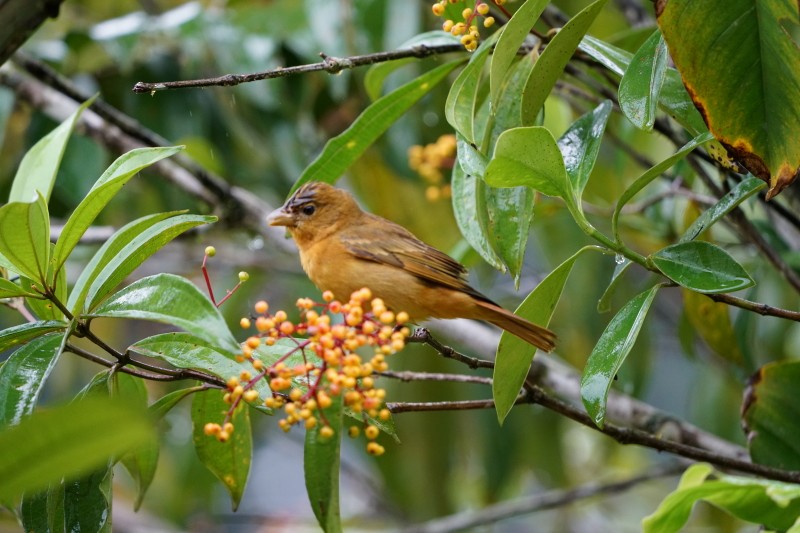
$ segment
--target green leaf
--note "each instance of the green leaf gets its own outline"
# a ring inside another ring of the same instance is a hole
[[[206,390],[205,385],[197,385],[197,386],[181,389],[167,394],[157,400],[149,408],[149,412],[154,418],[158,420],[162,418],[183,399],[194,393]]]
[[[603,427],[605,418],[607,397],[611,385],[619,369],[635,343],[653,299],[661,285],[656,285],[633,298],[619,311],[609,323],[589,356],[581,380],[581,398],[588,413],[598,427]]]
[[[234,429],[227,442],[219,442],[215,437],[204,435],[204,425],[209,422],[220,423],[229,407],[223,400],[222,390],[209,390],[194,395],[192,406],[193,438],[195,449],[202,464],[212,472],[223,484],[231,496],[233,511],[237,509],[245,489],[252,458],[252,432],[248,406],[241,404],[235,411],[232,418]]]
[[[522,126],[521,100],[519,96],[523,89],[538,58],[538,51],[534,50],[520,58],[510,69],[500,86],[500,93],[497,103],[492,104],[492,112],[494,116],[494,125],[492,133],[492,141],[495,142],[497,137],[505,130]]]
[[[56,245],[53,257],[53,269],[58,272],[87,229],[91,226],[97,216],[126,183],[141,170],[155,163],[180,151],[184,147],[177,146],[165,148],[140,148],[132,150],[121,156],[113,163],[109,167],[97,181],[66,222]]]
[[[149,487],[155,475],[159,454],[159,445],[158,440],[154,439],[150,442],[142,445],[123,456],[120,461],[134,480],[136,487],[136,498],[134,504],[134,511],[138,510]],[[114,374],[115,392],[114,397],[139,410],[143,411],[147,410],[147,392],[143,379],[119,372]]]
[[[675,533],[681,530],[688,520],[694,504],[702,500],[726,511],[739,519],[761,525],[768,530],[784,531],[793,525],[800,514],[800,486],[781,482],[726,475],[717,472],[714,479],[709,479],[709,475],[714,472],[708,464],[699,463],[689,467],[685,473],[678,488],[666,497],[655,512],[644,519],[642,523],[644,533]]]
[[[580,200],[596,161],[606,125],[612,109],[611,101],[605,100],[592,111],[585,114],[575,121],[559,139],[557,143],[561,153],[572,193],[576,200]],[[580,207],[580,202],[575,202]]]
[[[16,271],[41,284],[45,283],[48,266],[50,247],[50,227],[47,206],[42,196],[38,195],[32,203],[13,202],[0,207],[0,251],[11,263]]]
[[[718,140],[752,173],[770,184],[768,197],[772,197],[793,181],[800,168],[800,145],[795,141],[800,135],[800,48],[782,26],[781,20],[798,20],[798,7],[795,2],[772,0],[742,0],[694,2],[687,0],[671,0],[657,8],[658,22],[672,57],[695,104],[699,107],[708,126]]]
[[[667,68],[668,56],[666,45],[660,31],[656,30],[639,49],[634,55],[620,82],[619,89],[619,104],[622,111],[629,120],[638,128],[645,131],[652,131],[656,116],[656,111]]]
[[[68,323],[55,321],[38,321],[10,327],[0,331],[0,353],[15,346],[19,346],[24,344],[31,340],[53,331],[66,329]]]
[[[63,504],[66,531],[91,531],[101,533],[112,533],[112,500],[111,493],[112,489],[113,473],[111,462],[106,465],[79,479],[66,479],[63,484]]]
[[[234,355],[221,349],[214,340],[208,340],[186,333],[167,333],[146,338],[131,345],[129,349],[143,355],[165,361],[179,368],[191,368],[209,372],[225,380],[233,376],[238,376],[245,367],[234,359]],[[259,392],[262,399],[271,395],[266,378],[258,381],[255,387]]]
[[[742,414],[749,451],[754,462],[786,470],[800,470],[800,421],[797,415],[800,410],[800,400],[797,394],[797,384],[800,379],[800,361],[782,361],[770,363],[762,367],[751,378],[744,395]]]
[[[765,183],[754,177],[748,176],[736,185],[715,204],[694,221],[681,237],[679,242],[685,242],[693,240],[699,235],[748,198],[765,187]]]
[[[193,284],[185,278],[171,274],[158,274],[138,280],[115,294],[98,307],[89,317],[132,318],[167,323],[183,329],[206,341],[212,346],[221,348],[232,358],[240,353],[240,347],[216,306]]]
[[[292,192],[309,181],[335,182],[350,165],[382,134],[405,112],[462,62],[459,60],[442,65],[407,83],[376,101],[364,110],[347,130],[327,142],[322,152],[304,171],[292,188]]]
[[[679,149],[676,153],[662,161],[645,172],[628,187],[621,196],[616,205],[612,218],[612,230],[617,242],[621,242],[619,234],[618,219],[623,207],[639,192],[650,183],[671,167],[684,158],[693,150],[709,141],[713,138],[709,133],[704,133],[699,135]]]
[[[151,423],[144,413],[107,398],[92,398],[34,413],[15,426],[0,431],[0,449],[5,451],[0,457],[0,500],[7,500],[20,495],[24,492],[42,490],[66,477],[75,478],[107,463],[110,457],[123,453],[147,442],[154,437]]]
[[[695,291],[703,293],[725,293],[747,288],[754,285],[754,281],[739,263],[734,260],[728,253],[717,246],[703,241],[688,241],[666,247],[652,254],[650,258],[663,274],[680,285]]]
[[[502,424],[514,404],[528,374],[536,349],[526,342],[504,331],[498,345],[494,370],[492,388],[498,420]],[[586,247],[579,250],[550,273],[525,299],[514,313],[544,327],[548,325],[576,259],[585,251],[592,248]]]
[[[399,68],[409,63],[420,61],[415,58],[404,58],[396,60],[380,63],[371,66],[367,71],[364,78],[364,86],[368,96],[373,102],[380,97],[384,81],[388,76]],[[427,32],[417,35],[400,45],[397,49],[402,50],[451,44],[461,47],[459,38],[450,33],[438,30]]]
[[[535,123],[536,118],[546,99],[589,28],[605,4],[607,0],[597,0],[586,7],[565,24],[551,40],[537,61],[522,95],[522,111],[523,125],[531,125]]]
[[[506,24],[494,50],[490,70],[490,86],[491,102],[495,109],[507,98],[500,98],[502,86],[508,74],[509,69],[517,55],[518,51],[548,3],[546,0],[527,0],[517,10]]]
[[[82,271],[69,296],[67,306],[74,314],[78,314],[82,311],[83,303],[91,285],[106,265],[126,248],[134,238],[155,224],[172,216],[185,213],[185,211],[172,211],[174,212],[160,213],[146,216],[129,223],[116,231],[100,248]]]
[[[48,377],[52,371],[62,352],[65,339],[64,332],[48,333],[32,340],[12,354],[0,368],[0,427],[17,424],[25,417],[31,414],[36,406],[40,394]],[[32,332],[32,328],[23,332],[18,331],[19,339]],[[35,333],[41,334],[43,327]]]
[[[341,395],[333,398],[332,405],[324,410],[325,417],[334,433],[332,437],[325,439],[320,434],[322,424],[306,432],[304,451],[304,471],[306,488],[310,504],[320,526],[327,533],[337,533],[342,531],[339,503],[339,473],[341,440],[343,428],[342,419],[342,400]]]
[[[476,140],[474,123],[477,110],[480,91],[480,81],[484,65],[493,46],[502,31],[501,30],[484,41],[472,55],[468,64],[461,72],[451,86],[445,105],[445,116],[449,124],[469,143],[477,146],[481,140]]]
[[[485,201],[487,208],[487,223],[488,237],[514,280],[518,287],[525,251],[530,231],[530,226],[533,216],[533,211],[535,191],[527,187],[494,188],[485,187]]]
[[[486,169],[485,180],[490,186],[501,187],[526,186],[550,196],[564,197],[568,188],[566,171],[561,153],[550,131],[543,127],[522,127],[508,130],[499,136],[495,148],[494,155]]]
[[[137,235],[113,257],[109,261],[96,276],[89,289],[86,297],[88,309],[92,309],[132,272],[153,254],[177,236],[194,227],[216,221],[216,217],[195,215],[180,215],[175,217],[157,222]]]
[[[38,192],[44,199],[46,204],[49,200],[64,151],[76,121],[83,111],[93,102],[96,97],[92,97],[77,108],[75,112],[50,133],[40,140],[27,152],[19,166],[13,182],[9,197],[9,203],[16,202],[31,202],[36,200]]]
[[[707,346],[723,359],[740,366],[744,363],[744,356],[740,348],[730,315],[730,306],[724,303],[714,302],[703,294],[687,289],[681,289],[684,313],[686,318],[700,338],[705,342]]]
[[[611,311],[611,300],[623,277],[624,272],[634,263],[624,259],[621,263],[617,263],[613,272],[611,281],[609,283],[597,304],[597,309],[598,313],[605,313]]]
[[[19,297],[28,297],[40,299],[44,297],[39,294],[22,287],[18,284],[4,278],[0,278],[0,299]]]

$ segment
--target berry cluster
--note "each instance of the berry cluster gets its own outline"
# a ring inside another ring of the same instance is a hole
[[[489,4],[483,0],[474,0],[474,7],[466,7],[470,0],[440,0],[432,5],[432,12],[438,17],[448,16],[448,4],[461,4],[465,6],[460,12],[460,20],[454,20],[459,17],[447,18],[442,25],[443,30],[455,36],[461,36],[461,42],[467,51],[473,51],[477,48],[480,35],[476,19],[483,17],[483,28],[489,28],[495,24],[495,18],[489,15]],[[491,0],[495,5],[500,6],[505,4],[507,0]]]
[[[452,170],[456,155],[456,137],[452,134],[441,135],[434,143],[423,146],[419,145],[411,146],[408,151],[409,167],[425,179],[428,184],[426,191],[426,196],[429,201],[435,201],[441,198],[449,198],[451,193],[450,185],[445,182],[443,170]]]
[[[387,309],[382,299],[374,298],[368,288],[353,293],[347,303],[338,302],[330,291],[323,293],[323,304],[303,297],[296,302],[302,318],[296,323],[289,320],[286,312],[280,310],[271,315],[266,301],[255,303],[253,318],[242,318],[240,324],[245,329],[255,327],[256,332],[243,343],[239,359],[250,363],[252,371],[246,370],[228,380],[224,400],[230,407],[222,424],[209,423],[204,426],[205,433],[223,442],[228,440],[234,428],[231,422],[234,411],[243,401],[251,403],[261,401],[255,386],[261,379],[268,379],[272,395],[262,401],[269,409],[282,409],[285,416],[279,420],[279,427],[288,432],[294,425],[302,425],[307,429],[319,428],[320,438],[331,438],[335,433],[325,417],[325,409],[331,406],[335,398],[340,397],[344,406],[364,417],[364,433],[368,440],[367,452],[373,455],[382,455],[385,449],[375,441],[379,434],[379,427],[370,421],[387,421],[391,415],[384,406],[385,390],[376,387],[374,373],[387,370],[386,357],[404,348],[410,329],[404,325],[409,318],[404,311],[396,314]],[[269,365],[258,356],[261,345],[272,346],[282,339],[287,345],[287,352]],[[349,436],[356,437],[362,432],[358,425],[348,429]],[[364,357],[355,351],[372,352]]]

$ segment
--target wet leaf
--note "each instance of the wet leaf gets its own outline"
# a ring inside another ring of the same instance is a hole
[[[665,247],[649,257],[663,274],[683,287],[702,293],[725,293],[747,288],[754,285],[754,281],[741,265],[734,260],[729,254],[717,246],[703,241],[690,241]]]
[[[575,121],[559,139],[557,143],[562,155],[566,171],[569,178],[570,189],[574,197],[579,200],[587,183],[595,164],[606,125],[612,109],[611,101],[605,100],[592,111],[585,114]]]
[[[703,232],[744,201],[765,187],[764,183],[756,178],[749,176],[737,184],[715,204],[698,217],[684,233],[681,237],[679,242],[684,242],[693,240]]]
[[[656,112],[661,90],[665,78],[668,58],[668,52],[661,32],[657,30],[639,49],[634,55],[620,82],[619,89],[619,104],[622,111],[629,120],[638,128],[645,131],[652,131],[655,122]]]

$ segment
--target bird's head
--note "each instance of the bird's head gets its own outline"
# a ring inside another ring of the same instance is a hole
[[[298,189],[285,203],[281,208],[277,209],[268,215],[267,221],[270,226],[285,226],[298,241],[313,240],[336,230],[341,225],[353,219],[361,210],[351,195],[347,192],[322,182],[309,182]]]

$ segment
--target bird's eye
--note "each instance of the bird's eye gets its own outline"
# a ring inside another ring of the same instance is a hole
[[[311,216],[315,212],[316,208],[313,204],[308,204],[302,207],[302,213],[307,216]]]

